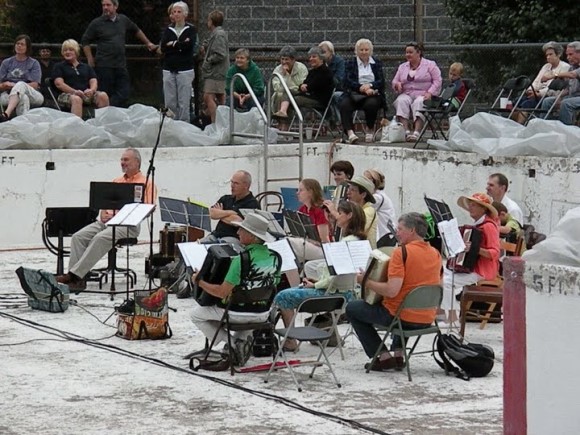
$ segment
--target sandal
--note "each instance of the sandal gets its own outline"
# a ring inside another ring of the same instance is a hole
[[[6,112],[2,112],[1,114],[0,112],[0,123],[9,121],[10,117],[8,116]]]
[[[288,118],[288,115],[286,113],[279,111],[274,113],[273,112],[273,116],[279,118]]]
[[[418,138],[418,136],[413,133],[406,136],[406,141],[409,142],[416,142]]]
[[[296,353],[299,351],[300,347],[300,343],[299,342],[293,347],[289,347],[285,342],[282,347],[283,352],[288,353]]]

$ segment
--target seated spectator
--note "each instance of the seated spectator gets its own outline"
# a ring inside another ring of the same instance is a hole
[[[48,91],[46,80],[52,77],[52,72],[55,62],[51,59],[52,53],[50,48],[47,43],[42,43],[38,52],[39,56],[38,60],[40,65],[41,71],[41,77],[40,88],[39,90],[42,94],[46,102],[51,97]]]
[[[262,72],[255,62],[251,60],[249,50],[245,48],[240,48],[235,53],[235,62],[228,70],[226,77],[226,104],[230,105],[230,95],[233,90],[234,104],[234,108],[241,111],[249,111],[255,104],[248,90],[242,80],[237,78],[231,90],[231,81],[233,76],[238,73],[243,75],[247,80],[261,106],[264,102],[264,96],[265,86]]]
[[[300,91],[299,88],[306,78],[308,74],[308,69],[303,63],[296,61],[296,50],[290,46],[284,46],[279,53],[280,57],[280,64],[274,69],[273,73],[277,73],[281,75],[290,91],[293,95],[297,95]],[[272,112],[275,113],[279,111],[282,102],[285,95],[282,85],[278,79],[272,81],[272,88],[273,92],[272,101]]]
[[[107,107],[109,103],[108,95],[104,92],[97,91],[97,77],[95,71],[87,64],[79,62],[78,58],[80,54],[80,45],[73,39],[69,39],[63,42],[61,51],[64,61],[57,63],[54,67],[53,73],[54,85],[61,93],[57,98],[58,103],[68,109],[69,108],[74,115],[82,117],[83,106],[94,106],[98,108]]]
[[[448,86],[453,88],[452,97],[445,101],[439,96],[433,95],[430,100],[424,101],[424,107],[429,108],[439,108],[457,111],[465,98],[467,93],[467,89],[463,80],[464,68],[462,64],[458,62],[456,62],[450,65],[448,76],[450,82]]]
[[[343,85],[345,74],[345,63],[344,59],[340,56],[335,54],[334,45],[329,41],[322,41],[319,45],[323,57],[326,64],[331,71],[333,75],[334,79],[334,85],[337,91],[341,91]]]
[[[549,77],[554,73],[562,73],[569,70],[570,65],[560,59],[563,52],[563,46],[553,41],[551,41],[543,45],[542,49],[544,53],[547,63],[543,65],[536,77],[532,83],[531,87],[527,89],[525,98],[520,101],[519,107],[526,108],[534,108],[540,99],[545,95],[551,96],[548,88],[553,79]]]
[[[580,110],[580,41],[575,41],[568,44],[566,48],[567,59],[571,66],[569,71],[561,72],[554,71],[547,73],[543,76],[542,80],[548,80],[558,78],[567,79],[569,83],[568,93],[559,101],[559,120],[566,125],[574,125],[576,115],[578,110]],[[556,97],[546,97],[542,104],[542,109],[547,111],[553,104]]]
[[[332,73],[324,61],[320,47],[313,47],[308,51],[309,61],[311,68],[304,82],[300,84],[298,93],[295,96],[295,101],[299,107],[310,108],[321,110],[325,109],[331,97],[334,87]],[[283,94],[279,112],[278,110],[274,115],[280,118],[289,118],[288,111],[290,107],[290,102],[287,96]]]
[[[283,321],[285,326],[289,328],[295,310],[301,302],[308,298],[322,296],[328,293],[328,288],[332,281],[332,278],[325,263],[316,262],[324,268],[320,274],[320,279],[315,282],[307,277],[303,281],[303,287],[286,289],[279,292],[274,299],[274,304],[280,308]],[[346,241],[363,240],[367,237],[364,232],[365,222],[365,216],[361,207],[351,202],[342,201],[337,208],[337,224],[342,230],[343,237],[341,240]],[[295,340],[283,343],[284,351],[295,352],[298,350],[298,344]],[[340,291],[347,301],[354,298],[354,287],[352,290]]]
[[[397,121],[402,123],[406,129],[407,140],[414,142],[419,136],[424,124],[424,116],[419,112],[424,106],[424,102],[430,100],[432,96],[440,94],[442,79],[440,70],[436,63],[423,57],[424,50],[421,44],[413,42],[406,45],[405,54],[407,61],[400,65],[392,81],[392,88],[398,95],[394,103]]]
[[[374,131],[379,109],[384,106],[384,82],[383,67],[381,61],[373,57],[373,46],[371,41],[367,39],[359,39],[355,45],[355,57],[350,59],[346,63],[345,79],[343,85],[344,95],[340,102],[340,114],[344,131],[350,144],[356,143],[358,138],[353,129],[353,115],[356,109],[364,111],[366,124],[365,133],[365,142],[369,143],[373,141]]]
[[[36,107],[41,106],[44,100],[43,96],[39,91],[41,79],[41,68],[39,62],[31,57],[32,45],[30,37],[26,35],[20,35],[16,38],[14,47],[15,55],[2,61],[0,68],[0,106],[6,109],[0,115],[0,122],[8,121],[14,114],[19,115],[27,113],[31,107]]]
[[[392,253],[387,272],[388,279],[385,283],[367,279],[366,288],[384,297],[381,303],[370,305],[365,300],[355,300],[348,303],[346,313],[368,357],[372,358],[382,341],[374,325],[390,326],[401,304],[410,291],[420,286],[441,284],[441,258],[439,252],[424,241],[427,231],[427,223],[423,215],[416,213],[409,213],[401,216],[398,221],[397,236],[402,246],[395,249]],[[395,334],[391,347],[395,357],[385,348],[381,351],[371,370],[378,371],[393,369],[401,370],[404,365],[402,343],[401,338]],[[400,316],[405,329],[422,329],[432,324],[436,315],[435,310],[403,310]],[[363,273],[358,273],[357,282],[362,283]]]

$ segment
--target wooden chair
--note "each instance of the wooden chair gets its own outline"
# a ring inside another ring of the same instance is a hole
[[[465,328],[465,324],[468,317],[474,318],[481,321],[480,325],[480,329],[484,329],[491,317],[498,304],[501,304],[503,300],[503,278],[499,276],[494,280],[483,280],[474,285],[464,287],[461,295],[460,304],[461,313],[460,322],[460,334],[464,338]],[[500,240],[500,248],[514,256],[521,256],[525,246],[525,239],[523,235],[518,238],[517,243],[511,243]],[[480,302],[489,304],[487,310],[483,313],[471,309],[473,302]]]

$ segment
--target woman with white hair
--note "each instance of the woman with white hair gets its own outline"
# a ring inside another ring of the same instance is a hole
[[[38,61],[30,57],[32,50],[32,45],[30,37],[26,35],[18,35],[15,41],[14,49],[15,55],[6,59],[1,63],[0,68],[0,104],[3,108],[6,107],[0,115],[0,122],[8,121],[14,114],[19,115],[26,113],[32,107],[42,105],[44,98],[38,90],[40,85],[41,77],[41,68]]]
[[[319,45],[326,64],[333,74],[335,87],[338,91],[342,90],[342,86],[344,81],[345,73],[345,62],[343,58],[335,53],[334,45],[329,41],[322,41]]]
[[[345,77],[343,85],[344,94],[340,104],[340,112],[343,128],[350,144],[358,142],[358,136],[354,133],[353,122],[353,114],[355,110],[364,110],[366,123],[365,134],[365,142],[369,143],[373,141],[373,135],[379,109],[385,107],[383,66],[380,60],[373,57],[373,46],[371,41],[367,39],[359,39],[355,45],[355,57],[348,60],[345,67]]]
[[[197,44],[197,32],[195,27],[186,21],[189,11],[187,4],[181,0],[172,4],[170,8],[170,19],[172,24],[167,27],[163,33],[160,45],[160,49],[164,56],[163,63],[163,86],[165,106],[175,114],[175,119],[190,123],[190,103],[192,92],[192,84],[194,77],[194,55]]]

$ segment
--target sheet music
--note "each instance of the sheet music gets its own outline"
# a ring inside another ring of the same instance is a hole
[[[282,259],[282,265],[281,272],[285,272],[297,269],[296,258],[294,253],[287,239],[282,239],[272,242],[268,242],[264,244],[269,248],[279,253]]]
[[[357,272],[353,263],[347,242],[341,241],[343,242],[326,243],[322,245],[326,261],[328,266],[333,268],[335,275],[351,274]]]
[[[207,248],[209,245],[200,244],[196,242],[188,242],[186,243],[178,243],[177,245],[186,266],[190,267],[195,270],[200,270],[204,262],[207,255]]]
[[[154,204],[149,204],[133,203],[123,206],[119,212],[104,225],[109,226],[137,226],[154,210],[155,206]]]
[[[372,249],[369,240],[358,240],[356,241],[348,241],[347,244],[354,267],[357,272],[360,269],[364,270],[367,264],[369,256],[371,255]]]
[[[444,239],[448,252],[449,257],[453,257],[459,254],[464,251],[466,247],[462,236],[459,230],[457,219],[454,218],[448,221],[442,221],[437,224],[440,233]]]

